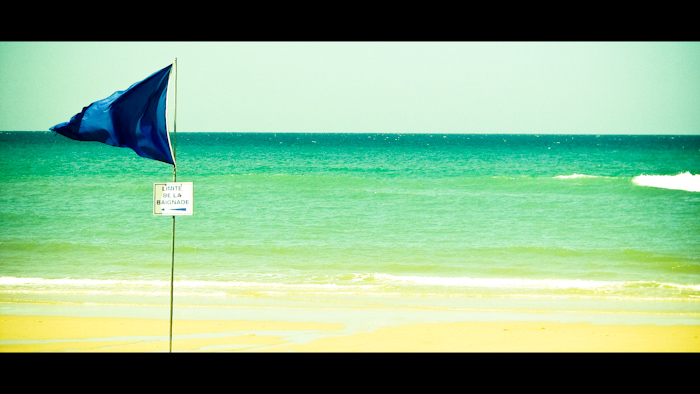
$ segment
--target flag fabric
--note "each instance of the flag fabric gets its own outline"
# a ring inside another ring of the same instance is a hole
[[[175,165],[172,149],[168,138],[167,123],[165,112],[168,82],[172,64],[134,84],[124,91],[117,91],[107,98],[92,103],[66,122],[54,126],[49,129],[72,139],[82,141],[98,141],[112,146],[132,148],[139,156]]]

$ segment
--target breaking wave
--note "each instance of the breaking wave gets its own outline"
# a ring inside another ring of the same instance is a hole
[[[187,280],[175,281],[175,290],[178,296],[207,297],[247,297],[259,295],[288,296],[334,296],[379,296],[409,295],[416,296],[472,296],[485,297],[489,296],[548,297],[594,297],[613,298],[699,301],[700,297],[700,284],[685,284],[650,281],[613,281],[560,279],[442,277],[372,273],[373,274],[331,275],[325,276],[315,283],[294,281],[278,281],[272,282],[231,280],[225,281]],[[17,295],[65,295],[89,297],[94,296],[139,296],[166,297],[170,291],[169,281],[71,279],[55,279],[0,277],[0,295],[8,296]]]
[[[677,175],[641,175],[634,178],[633,183],[641,186],[645,186],[669,189],[678,190],[682,190],[694,192],[700,192],[700,175],[693,175],[689,172],[685,172]]]

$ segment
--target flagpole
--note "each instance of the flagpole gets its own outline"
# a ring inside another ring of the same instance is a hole
[[[175,214],[172,217],[172,242],[171,249],[172,253],[171,260],[171,281],[170,314],[170,323],[169,346],[169,352],[172,353],[172,334],[173,312],[174,275],[175,245]],[[174,118],[173,125],[173,139],[174,144],[172,153],[173,155],[173,182],[176,182],[176,156],[175,152],[176,148],[176,120],[177,98],[177,59],[175,58],[173,62],[173,67],[175,71],[174,76],[174,110],[173,114]]]

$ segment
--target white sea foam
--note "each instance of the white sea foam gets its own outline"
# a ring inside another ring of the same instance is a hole
[[[696,192],[700,192],[700,174],[693,175],[689,172],[685,172],[677,175],[641,175],[634,178],[633,181],[636,185],[678,190],[682,190]]]
[[[613,297],[617,291],[627,291],[637,289],[665,289],[674,293],[679,291],[700,292],[700,285],[696,284],[689,285],[648,281],[611,281],[567,279],[487,278],[457,277],[440,277],[413,275],[394,275],[382,273],[357,275],[361,282],[341,280],[333,276],[326,278],[329,282],[321,283],[300,283],[187,280],[174,282],[180,296],[212,296],[223,297],[233,294],[253,292],[260,294],[312,294],[361,295],[376,294],[391,295],[396,286],[410,292],[426,286],[435,289],[486,289],[509,292],[514,290],[527,292],[556,291],[585,291],[604,292]],[[169,294],[170,288],[169,281],[70,279],[55,279],[0,277],[0,294],[20,293],[25,294],[73,294],[96,295],[138,295],[161,296]]]
[[[567,279],[535,279],[513,278],[487,278],[451,277],[405,276],[400,276],[385,274],[375,274],[375,278],[395,282],[399,282],[422,285],[453,287],[494,288],[514,288],[569,289],[584,289],[588,290],[630,287],[641,287],[670,288],[680,290],[700,291],[700,285],[687,285],[649,281],[610,281]]]
[[[493,288],[510,287],[531,288],[533,287],[567,289],[571,288],[590,289],[617,286],[622,282],[617,282],[586,280],[544,279],[501,278],[481,278],[459,277],[437,277],[415,276],[397,276],[385,274],[377,274],[377,278],[399,282],[410,283],[421,285],[456,286],[465,287],[476,287]]]
[[[13,285],[17,286],[24,285],[40,285],[73,286],[113,286],[124,285],[153,286],[169,286],[169,281],[151,280],[128,280],[106,279],[55,279],[35,278],[13,277],[0,277],[0,285]]]
[[[169,289],[170,281],[154,280],[125,280],[103,279],[56,279],[9,277],[0,277],[0,285],[7,289],[11,287],[53,288],[62,290],[69,289],[78,289],[82,292],[95,291],[94,289],[104,290],[106,292],[111,292],[113,288],[124,288],[137,287],[141,289],[156,288]],[[333,290],[344,287],[336,283],[287,283],[277,282],[235,281],[175,280],[175,286],[179,289],[223,290],[228,289],[233,290],[261,288],[319,290]],[[376,286],[371,285],[353,284],[352,287],[360,289],[368,289]]]

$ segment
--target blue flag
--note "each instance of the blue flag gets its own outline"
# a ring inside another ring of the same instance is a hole
[[[140,156],[175,165],[166,125],[165,109],[169,74],[172,66],[171,64],[140,82],[134,84],[124,91],[117,91],[107,98],[90,104],[68,121],[54,126],[50,129],[72,139],[82,141],[99,141],[113,146],[131,148]]]

